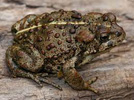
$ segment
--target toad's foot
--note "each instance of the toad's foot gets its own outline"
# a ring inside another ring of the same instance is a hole
[[[96,77],[92,78],[92,79],[87,81],[88,84],[90,85],[97,81],[98,77]]]
[[[40,75],[36,75],[33,77],[32,78],[35,82],[39,84],[39,86],[43,87],[41,86],[43,86],[42,82],[53,86],[59,89],[60,90],[62,90],[62,88],[58,85],[45,77],[44,79],[44,77],[40,77]]]
[[[98,94],[98,91],[91,87],[90,85],[96,81],[97,79],[97,77],[93,79],[88,81],[84,81],[84,80],[76,70],[74,67],[74,66],[76,59],[77,58],[73,58],[69,60],[64,64],[63,69],[62,69],[65,81],[73,88],[79,90],[88,90],[92,91],[97,94]]]

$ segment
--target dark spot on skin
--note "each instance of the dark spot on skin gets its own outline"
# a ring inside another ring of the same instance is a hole
[[[56,59],[59,57],[55,55],[54,54],[53,58]]]
[[[63,54],[59,53],[58,53],[57,57],[58,55],[59,57]]]
[[[49,19],[49,22],[55,21],[54,20],[51,16]]]
[[[82,18],[81,14],[76,11],[71,11],[75,14],[72,14],[71,18],[72,16],[72,18],[81,19]]]
[[[115,33],[117,37],[121,36],[122,33],[117,31],[116,33]]]
[[[83,22],[87,22],[87,19],[84,19]]]
[[[60,48],[61,51],[66,51],[62,48]]]
[[[42,25],[43,30],[44,29],[48,29],[48,26],[46,25]]]
[[[72,41],[71,37],[67,37],[69,38],[66,38],[66,42],[71,43]]]
[[[113,46],[113,42],[111,41],[108,42],[108,47],[109,47]]]
[[[65,54],[67,54],[71,51],[69,50],[67,50],[66,49]]]
[[[41,42],[43,40],[42,37],[38,36],[37,38],[37,42]]]
[[[67,45],[68,48],[71,48],[71,45]]]
[[[73,50],[76,51],[77,49],[77,47],[73,47]]]
[[[38,24],[38,22],[36,20],[35,23],[36,27]]]
[[[35,31],[32,29],[30,29],[29,32],[32,33]]]
[[[44,49],[43,51],[42,49],[41,52],[44,56],[45,52]]]
[[[66,36],[66,33],[64,32],[63,31],[62,36]]]
[[[49,59],[51,59],[51,56],[46,57]]]
[[[59,32],[58,34],[57,32],[55,35],[55,38],[59,38],[60,36]]]
[[[83,18],[82,17],[82,16],[78,14],[74,14],[70,17],[74,18],[79,19]]]
[[[62,25],[58,27],[60,28],[58,29],[64,29],[66,27]]]
[[[47,48],[45,49],[50,50],[51,49],[49,45],[45,47]]]
[[[25,39],[28,35],[26,34],[24,34]]]
[[[62,43],[62,41],[60,40],[58,40],[58,45],[61,45]]]
[[[50,48],[54,48],[56,46],[52,43],[49,44]]]
[[[21,34],[18,38],[21,40],[22,39],[22,35]]]
[[[55,51],[51,51],[52,55],[54,52]]]
[[[54,32],[51,30],[46,32],[48,33],[46,34],[52,34]]]
[[[77,25],[75,25],[74,28],[76,29],[80,26]]]
[[[68,31],[72,34],[73,34],[77,31],[73,28],[72,28]]]

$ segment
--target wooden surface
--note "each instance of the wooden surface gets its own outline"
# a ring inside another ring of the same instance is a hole
[[[0,100],[134,100],[134,10],[134,0],[0,0]],[[94,11],[103,13],[108,12],[113,12],[117,16],[119,25],[123,27],[126,32],[127,36],[125,41],[119,46],[115,48],[108,53],[104,54],[97,58],[90,64],[84,66],[78,70],[81,74],[85,80],[98,76],[100,78],[92,86],[100,91],[101,95],[98,96],[89,91],[78,91],[74,90],[64,83],[64,80],[58,80],[56,77],[51,79],[63,87],[63,91],[60,91],[50,86],[45,84],[43,88],[37,87],[37,84],[30,80],[21,78],[12,78],[10,72],[9,72],[5,62],[5,54],[6,50],[12,43],[13,38],[10,29],[11,25],[21,18],[28,14],[34,13],[36,14],[40,14],[44,12],[49,12],[60,9],[69,10],[77,10],[83,14]]]

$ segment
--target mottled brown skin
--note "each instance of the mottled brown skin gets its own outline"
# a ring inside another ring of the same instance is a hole
[[[12,27],[12,32],[14,36],[14,41],[12,46],[8,48],[6,54],[6,58],[7,64],[14,76],[24,77],[32,79],[41,85],[43,81],[44,82],[52,85],[60,89],[63,89],[58,85],[45,78],[49,76],[55,75],[60,78],[63,77],[68,84],[73,88],[79,90],[90,90],[96,93],[98,92],[90,86],[97,78],[87,81],[84,80],[76,70],[75,68],[79,67],[90,62],[94,58],[99,55],[107,51],[121,43],[125,37],[125,33],[123,29],[116,23],[116,17],[111,13],[102,14],[100,13],[89,13],[85,15],[81,15],[81,14],[75,11],[70,11],[58,10],[60,11],[49,13],[45,13],[41,15],[29,15],[25,17],[16,23]],[[59,25],[61,24],[46,25],[54,21],[58,22],[62,21],[67,22],[84,22],[89,24],[69,24]],[[16,33],[27,28],[29,28],[35,25],[40,25],[41,23],[42,27],[38,27],[18,34]]]

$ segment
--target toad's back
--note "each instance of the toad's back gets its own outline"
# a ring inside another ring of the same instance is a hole
[[[61,63],[60,57],[63,61],[63,57],[65,59],[70,58],[75,55],[79,54],[79,53],[81,50],[81,48],[86,48],[82,41],[89,42],[93,40],[94,36],[93,29],[95,28],[94,25],[94,21],[98,22],[97,21],[96,19],[100,17],[102,15],[100,14],[88,14],[84,16],[83,17],[80,13],[73,11],[61,11],[63,10],[57,12],[53,12],[49,14],[45,13],[41,15],[38,16],[34,15],[28,16],[21,20],[22,21],[17,23],[19,24],[18,31],[26,30],[24,29],[31,27],[35,25],[38,26],[43,25],[43,26],[32,29],[26,32],[18,33],[15,38],[20,44],[24,44],[28,42],[33,44],[40,52],[46,59],[56,59],[60,60]],[[56,24],[46,25],[49,23],[54,23]],[[87,36],[83,37],[83,34]],[[23,23],[21,26],[20,23]],[[90,25],[88,24],[86,23],[90,23]],[[68,23],[73,22],[70,24]],[[26,23],[30,22],[29,23],[29,24]]]

